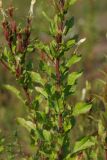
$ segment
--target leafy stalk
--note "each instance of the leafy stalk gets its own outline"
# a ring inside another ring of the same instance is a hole
[[[74,146],[71,147],[70,143],[70,135],[77,119],[77,117],[88,112],[93,106],[84,102],[78,102],[74,105],[69,103],[69,97],[73,100],[72,95],[75,94],[77,81],[83,73],[80,71],[69,71],[73,65],[81,60],[81,56],[77,54],[77,49],[80,44],[84,42],[85,39],[83,39],[78,42],[74,35],[69,39],[65,40],[65,38],[72,28],[74,24],[74,17],[67,19],[66,13],[67,15],[69,7],[77,0],[54,0],[53,2],[55,9],[56,13],[52,21],[44,12],[45,17],[49,20],[50,26],[49,30],[52,40],[47,44],[38,40],[34,41],[33,44],[30,40],[32,20],[31,16],[27,18],[27,24],[24,29],[21,28],[17,25],[13,15],[13,6],[8,9],[9,20],[5,19],[2,23],[3,30],[5,39],[6,39],[8,47],[3,50],[1,57],[1,61],[4,66],[13,73],[20,85],[23,89],[25,93],[27,103],[24,104],[27,105],[30,112],[28,114],[26,120],[23,118],[18,118],[18,123],[19,123],[28,130],[31,141],[35,148],[35,156],[30,156],[37,160],[70,160],[73,156],[82,157],[82,152],[87,149],[95,145],[95,137],[84,137],[78,141],[75,142]],[[26,59],[27,55],[33,53],[36,49],[39,54],[39,71],[34,71],[33,68],[28,59]],[[11,86],[7,85],[6,88],[12,91],[16,94],[19,99],[23,101],[21,96],[20,91]],[[36,1],[32,1],[30,10],[30,14],[33,15],[33,6]],[[72,47],[72,52],[68,57],[68,53]]]

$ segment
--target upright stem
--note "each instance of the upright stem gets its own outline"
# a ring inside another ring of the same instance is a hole
[[[61,22],[60,20],[59,24],[57,24],[58,31],[57,32],[56,36],[55,40],[56,38],[57,48],[57,53],[60,52],[61,45],[62,41],[63,32],[64,24],[64,18],[61,18]],[[60,57],[57,57],[55,61],[56,75],[57,85],[56,83],[57,87],[57,92],[58,90],[59,94],[61,94],[60,89],[61,86],[59,85],[61,85],[60,80],[61,80],[60,65]],[[63,129],[63,117],[61,112],[59,112],[58,119],[58,123],[59,133],[62,133]],[[60,13],[58,14],[62,14],[63,12],[65,1],[66,0],[59,0],[58,5],[60,10],[59,11]],[[63,150],[62,152],[62,148],[61,148],[58,153],[58,160],[61,160],[63,156],[62,157]]]
[[[57,48],[57,52],[61,51],[60,50],[60,47],[62,42],[62,38],[63,26],[63,21],[64,21],[63,19],[60,23],[59,25],[58,23],[58,31],[56,36]],[[60,91],[60,80],[61,76],[60,69],[60,58],[58,57],[57,56],[55,65],[56,69],[56,73],[57,85],[57,89],[59,93]],[[59,131],[62,131],[62,129],[63,123],[62,125],[63,122],[62,113],[59,113],[58,118]],[[61,9],[63,8],[64,3],[65,2],[61,0],[59,4]]]
[[[60,86],[60,68],[59,70],[60,66],[60,59],[58,57],[56,60],[56,75],[57,81],[57,85]]]

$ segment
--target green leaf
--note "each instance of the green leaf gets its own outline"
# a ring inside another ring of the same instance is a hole
[[[72,56],[67,62],[66,67],[70,67],[74,64],[80,61],[81,60],[81,56],[79,56],[75,54],[75,55]]]
[[[46,98],[48,98],[48,94],[47,93],[43,88],[39,87],[35,87],[36,91],[40,93]]]
[[[68,8],[76,2],[78,0],[66,0],[65,5],[64,7],[66,12],[67,12]]]
[[[30,72],[31,78],[33,82],[40,83],[42,85],[46,84],[45,83],[43,79],[42,78],[39,73],[35,72],[31,71],[33,72]]]
[[[74,17],[71,17],[70,19],[66,21],[64,31],[65,36],[68,32],[69,30],[69,29],[73,27],[74,23]]]
[[[75,117],[73,116],[67,117],[65,114],[64,122],[63,123],[63,127],[65,132],[69,132],[75,125],[76,121],[75,122]],[[70,112],[70,111],[69,110],[69,112]]]
[[[70,116],[72,117],[66,117],[64,118],[63,127],[65,132],[69,132],[75,125],[76,121],[74,116]]]
[[[20,91],[13,86],[9,85],[3,85],[4,88],[10,91],[15,94],[18,99],[20,99],[24,104],[24,100],[22,99]]]
[[[80,76],[81,78],[82,72],[73,72],[69,74],[68,77],[68,85],[74,85],[76,81]]]
[[[69,5],[73,5],[77,0],[68,0]]]
[[[75,45],[75,40],[70,39],[70,41],[69,39],[66,43],[65,50],[67,51],[72,47]]]
[[[85,137],[75,143],[72,153],[72,155],[76,154],[82,151],[94,146],[96,143],[96,137],[90,136],[86,137]]]
[[[54,36],[56,32],[55,23],[54,25],[53,20],[50,24],[50,33],[53,37]]]
[[[65,119],[63,126],[65,132],[67,132],[71,130],[72,126],[71,122],[66,120]]]
[[[45,112],[39,111],[37,111],[36,114],[37,119],[42,122],[45,122],[46,120],[46,116]]]
[[[50,76],[52,72],[53,69],[51,65],[43,62],[44,61],[40,61],[39,68],[40,66],[41,71],[46,72],[46,74]]]
[[[18,123],[25,128],[26,128],[30,133],[32,129],[33,131],[36,127],[36,125],[30,121],[28,121],[23,118],[17,118]]]
[[[56,50],[56,46],[57,46],[55,41],[53,40],[50,44],[50,53],[52,57],[56,57],[57,53],[56,55],[57,52]]]
[[[39,49],[49,55],[50,54],[50,50],[48,45],[43,43],[44,42],[41,42],[37,40],[35,46],[35,48]]]
[[[44,129],[43,132],[44,139],[47,141],[51,141],[51,133],[48,131]]]
[[[73,110],[73,111],[72,115],[75,116],[79,116],[77,115],[88,113],[86,112],[90,111],[91,107],[92,109],[92,104],[89,104],[81,102],[79,104],[78,102]]]

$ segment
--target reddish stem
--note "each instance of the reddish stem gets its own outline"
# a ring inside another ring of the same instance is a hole
[[[56,60],[56,73],[57,83],[59,86],[60,82],[60,71],[59,66],[60,68],[60,61],[58,57]]]
[[[78,160],[82,160],[83,158],[83,153],[81,152],[78,156]]]
[[[32,99],[28,90],[28,88],[23,87],[27,100],[29,105],[31,105],[32,101]]]
[[[59,127],[59,130],[62,131],[63,125],[62,127],[63,122],[63,118],[61,113],[60,112],[58,121],[59,125],[58,123]]]

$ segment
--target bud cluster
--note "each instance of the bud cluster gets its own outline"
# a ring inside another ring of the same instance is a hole
[[[29,18],[27,18],[27,24],[24,29],[20,29],[16,23],[16,21],[14,19],[14,9],[12,6],[7,9],[7,14],[10,19],[8,20],[5,18],[2,23],[2,26],[5,38],[7,42],[10,49],[12,50],[12,45],[16,46],[16,52],[20,52],[21,53],[25,52],[25,49],[26,51],[28,44],[29,46],[29,42],[31,30],[31,19]]]

